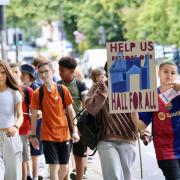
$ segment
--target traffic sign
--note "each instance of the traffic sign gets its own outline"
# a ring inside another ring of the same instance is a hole
[[[0,5],[7,5],[11,2],[9,0],[0,0]]]

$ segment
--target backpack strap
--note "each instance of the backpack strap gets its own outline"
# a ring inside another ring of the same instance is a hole
[[[29,91],[27,86],[23,85],[22,88],[23,86],[24,97],[24,101],[27,107],[29,108],[30,102]]]
[[[62,86],[62,84],[57,83],[57,85],[58,91],[61,97],[63,104],[64,108],[66,108],[64,101],[64,94]]]
[[[75,78],[76,83],[79,95],[80,99],[82,99],[82,94],[81,96],[83,82]],[[65,81],[61,80],[56,83],[60,84],[64,84],[64,82]]]
[[[63,84],[63,80],[60,80],[56,83],[59,84]]]
[[[78,89],[80,99],[81,98],[82,100],[82,95],[81,94],[82,90],[82,86],[83,82],[77,79],[74,80],[76,80],[76,84]]]
[[[40,104],[40,108],[42,111],[42,103],[44,94],[43,87],[42,85],[39,89],[39,104],[40,102],[39,106]]]

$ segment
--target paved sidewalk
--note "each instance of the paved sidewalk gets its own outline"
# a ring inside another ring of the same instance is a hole
[[[102,174],[100,161],[99,160],[98,152],[96,152],[96,153],[92,158],[92,160],[88,160],[88,180],[103,180]]]

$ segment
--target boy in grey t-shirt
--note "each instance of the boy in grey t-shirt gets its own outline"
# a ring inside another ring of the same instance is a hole
[[[59,61],[59,72],[62,79],[62,81],[58,82],[64,84],[68,89],[70,92],[73,99],[73,107],[76,113],[76,114],[81,111],[84,106],[85,102],[85,97],[88,91],[86,86],[83,82],[79,80],[74,77],[74,72],[77,65],[77,63],[75,59],[71,57],[62,57]],[[73,175],[77,176],[75,178],[79,180],[83,178],[83,174],[85,169],[86,169],[86,165],[87,147],[80,140],[78,143],[74,143],[73,146],[73,151],[76,167],[76,175],[71,173],[72,177]]]

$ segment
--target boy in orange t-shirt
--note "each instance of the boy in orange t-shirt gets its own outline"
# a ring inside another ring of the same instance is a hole
[[[73,125],[77,124],[76,123],[76,118],[73,123],[73,121],[75,114],[72,104],[72,98],[67,88],[62,85],[62,88],[64,96],[64,101],[63,103],[58,91],[57,84],[53,82],[53,74],[54,72],[52,64],[48,61],[49,62],[44,62],[39,65],[38,70],[40,76],[44,83],[43,88],[44,95],[42,103],[42,107],[40,107],[39,96],[39,89],[34,91],[31,105],[32,111],[31,128],[31,132],[30,139],[31,137],[31,142],[34,148],[38,148],[38,142],[36,136],[36,122],[38,114],[38,110],[41,109],[43,118],[41,128],[41,141],[43,142],[45,159],[47,164],[49,164],[50,168],[50,179],[64,179],[64,178],[68,171],[69,156],[70,154],[72,144],[70,140],[71,139],[68,124],[68,122],[65,114],[64,105],[67,110],[70,119]],[[73,126],[73,132],[72,136],[73,142],[77,142],[79,139],[78,131],[76,126]]]

